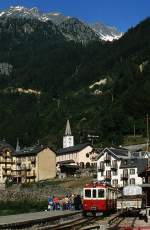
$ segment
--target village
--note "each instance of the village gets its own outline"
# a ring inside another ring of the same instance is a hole
[[[16,149],[7,143],[3,141],[0,144],[1,153],[0,160],[0,179],[1,189],[3,189],[8,181],[12,181],[15,183],[27,183],[56,178],[56,177],[62,179],[68,177],[79,177],[91,176],[98,181],[106,181],[113,186],[119,188],[129,185],[139,185],[145,189],[149,187],[149,163],[150,153],[141,149],[136,147],[138,146],[125,148],[121,147],[117,147],[95,148],[89,143],[74,144],[74,137],[72,134],[69,120],[67,120],[65,132],[63,139],[63,148],[59,149],[55,152],[51,147],[37,144],[37,145],[20,149],[19,141],[17,141]]]

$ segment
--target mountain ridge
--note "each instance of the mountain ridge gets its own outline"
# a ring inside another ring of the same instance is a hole
[[[43,13],[36,7],[30,8],[31,9],[21,6],[11,6],[11,7],[5,10],[0,12],[0,17],[18,17],[33,18],[45,22],[49,20],[58,25],[63,24],[67,25],[67,21],[68,23],[71,21],[69,20],[74,18],[75,17],[66,16],[61,13],[57,12]],[[91,27],[92,30],[90,31],[93,33],[92,37],[94,37],[95,34],[95,39],[99,38],[100,39],[106,41],[112,41],[118,39],[122,36],[122,33],[120,32],[115,28],[115,29],[109,26],[107,26],[101,23],[95,24],[84,23],[84,22],[79,19],[76,18],[76,19],[80,24],[81,26],[81,23],[83,28],[87,27],[87,29],[89,32]],[[83,39],[82,37],[82,41],[87,41],[87,39]],[[87,32],[86,35],[87,37]]]

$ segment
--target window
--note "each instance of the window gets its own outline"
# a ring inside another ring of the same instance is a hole
[[[113,176],[114,176],[118,175],[118,171],[116,170],[117,171],[113,171]]]
[[[96,198],[96,189],[93,189],[93,198]]]
[[[104,176],[104,172],[102,170],[101,175],[102,176]]]
[[[90,198],[91,198],[91,190],[90,189],[86,189],[85,192],[85,197]]]
[[[112,179],[112,184],[113,186],[117,186],[118,184],[118,179],[114,179],[113,181]]]
[[[136,179],[132,178],[130,180],[130,185],[135,185],[135,180]]]
[[[86,157],[89,158],[89,153],[86,153]]]
[[[135,173],[135,169],[130,169],[130,175],[134,175]]]
[[[111,166],[111,161],[107,161],[109,162],[106,162],[106,166]]]
[[[104,198],[104,189],[98,189],[98,198]]]

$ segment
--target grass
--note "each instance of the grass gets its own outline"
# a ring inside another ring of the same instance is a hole
[[[124,145],[131,145],[142,144],[147,142],[147,139],[141,135],[137,135],[135,136],[129,135],[131,136],[126,136],[124,139]]]
[[[24,200],[25,201],[0,201],[0,216],[7,215],[17,214],[24,213],[34,212],[43,211],[46,209],[47,209],[47,200],[45,201],[40,201],[40,202]]]

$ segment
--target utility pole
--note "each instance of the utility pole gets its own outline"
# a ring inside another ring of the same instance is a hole
[[[134,131],[134,138],[135,136],[135,122],[133,127]]]
[[[147,123],[146,121],[147,125],[147,153],[149,149],[149,115],[147,113],[146,118]]]

